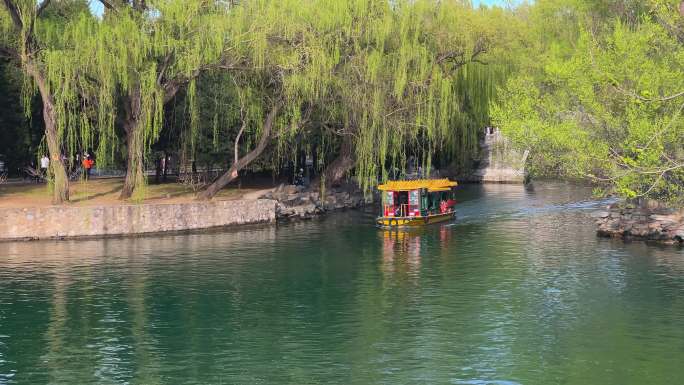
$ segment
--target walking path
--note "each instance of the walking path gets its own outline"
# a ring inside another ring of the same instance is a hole
[[[123,183],[122,178],[104,178],[102,179],[94,179],[87,182],[83,181],[71,182],[70,187],[70,201],[67,206],[88,206],[119,205],[135,203],[180,203],[191,202],[195,200],[195,192],[187,186],[179,183],[150,184],[145,186],[144,199],[139,200],[121,201],[119,197]],[[15,183],[0,184],[0,208],[46,207],[52,206],[51,197],[48,185],[44,183]],[[257,192],[262,191],[261,186],[250,187],[244,188],[230,188],[222,190],[213,200],[257,199],[255,198],[246,198],[245,195],[252,195]]]

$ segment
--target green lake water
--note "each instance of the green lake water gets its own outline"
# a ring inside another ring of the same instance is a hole
[[[386,232],[373,227],[373,211],[339,213],[317,220],[280,225],[167,236],[76,241],[0,243],[0,384],[466,384],[479,385],[548,384],[615,385],[679,384],[684,382],[684,250],[599,239],[589,214],[606,202],[591,202],[588,189],[562,184],[536,184],[533,189],[516,186],[467,186],[459,191],[458,219],[454,224],[431,227],[415,232]]]

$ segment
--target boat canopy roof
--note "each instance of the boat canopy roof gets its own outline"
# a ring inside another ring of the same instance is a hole
[[[406,191],[426,188],[429,192],[447,191],[458,184],[457,183],[448,179],[421,179],[419,180],[391,181],[387,181],[387,182],[378,186],[378,190],[385,191]]]

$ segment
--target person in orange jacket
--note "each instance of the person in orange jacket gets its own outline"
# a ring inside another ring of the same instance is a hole
[[[89,180],[90,174],[90,172],[94,164],[94,162],[90,155],[86,154],[83,158],[82,164],[85,172],[84,174],[86,180]]]

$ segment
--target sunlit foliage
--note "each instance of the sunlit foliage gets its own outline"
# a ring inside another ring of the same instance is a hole
[[[593,180],[624,197],[633,198],[642,197],[681,202],[684,189],[684,122],[681,115],[684,104],[684,47],[683,30],[684,22],[676,1],[616,1],[599,3],[576,1],[540,1],[535,10],[536,16],[564,15],[556,35],[544,36],[536,40],[538,46],[528,53],[539,60],[529,64],[518,76],[510,80],[494,109],[494,120],[519,146],[531,149],[532,171],[539,175],[556,175]]]

